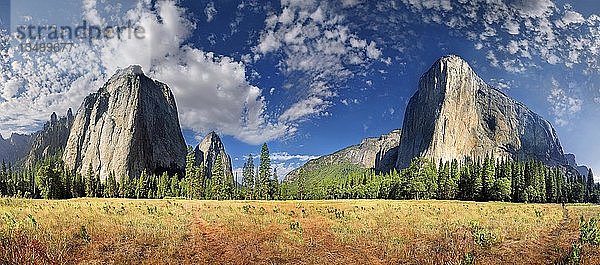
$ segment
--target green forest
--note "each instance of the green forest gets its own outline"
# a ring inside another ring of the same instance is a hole
[[[251,154],[244,165],[242,175],[236,182],[234,176],[225,174],[222,156],[217,156],[210,175],[202,168],[194,165],[194,153],[190,147],[187,154],[185,172],[181,176],[164,173],[156,175],[144,172],[138,177],[116,176],[112,174],[104,178],[94,174],[92,164],[84,175],[80,174],[66,168],[58,155],[46,159],[32,169],[19,169],[3,162],[0,167],[0,195],[27,198],[64,199],[82,197],[89,197],[153,199],[170,198],[226,200],[230,199],[243,200],[337,199],[425,199],[546,203],[559,203],[600,202],[600,184],[594,183],[592,170],[585,176],[581,176],[573,170],[561,166],[550,167],[536,161],[509,161],[488,156],[484,159],[434,163],[424,158],[415,158],[407,169],[385,173],[379,173],[350,164],[342,163],[331,165],[322,165],[307,171],[300,169],[293,180],[279,182],[276,170],[271,167],[268,147],[265,143],[261,149],[258,166],[254,166],[254,159]]]

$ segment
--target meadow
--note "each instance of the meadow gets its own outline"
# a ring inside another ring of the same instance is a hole
[[[234,201],[95,199],[40,200],[0,198],[0,264],[600,264],[600,254],[598,226],[592,219],[600,217],[600,206],[585,204],[532,204],[422,200],[417,201],[364,200],[292,201]]]

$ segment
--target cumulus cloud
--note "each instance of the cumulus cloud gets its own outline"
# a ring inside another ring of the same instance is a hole
[[[118,14],[109,14],[110,18],[119,21],[131,21],[145,29],[145,38],[97,40],[91,43],[79,43],[69,52],[59,52],[44,57],[33,54],[17,54],[13,47],[1,60],[2,70],[0,74],[0,94],[5,99],[0,104],[0,125],[3,135],[11,131],[30,132],[42,123],[52,111],[65,112],[67,108],[78,106],[87,94],[98,89],[107,77],[118,69],[133,64],[141,64],[146,74],[168,84],[176,97],[182,127],[202,133],[212,130],[231,135],[245,142],[256,144],[296,132],[293,126],[273,121],[266,112],[266,104],[261,89],[249,83],[244,64],[226,56],[221,56],[189,46],[185,42],[196,25],[186,17],[186,10],[180,7],[173,1],[140,1],[131,9]],[[83,17],[92,21],[103,22],[106,18],[101,15],[102,6],[94,1],[86,1],[83,6],[84,12]]]
[[[569,120],[576,114],[582,110],[583,100],[575,96],[569,94],[566,90],[561,87],[559,83],[556,79],[552,79],[552,88],[547,98],[548,102],[549,102],[551,107],[551,111],[554,116],[555,123],[561,126],[565,126],[569,124]]]

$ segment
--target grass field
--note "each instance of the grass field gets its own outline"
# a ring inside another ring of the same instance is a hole
[[[580,243],[580,218],[600,217],[600,207],[588,205],[556,205],[443,201],[394,201],[372,200],[316,201],[196,201],[174,200],[79,199],[57,201],[12,199],[0,199],[0,264],[280,264],[557,264],[579,260],[583,264],[600,264],[600,248],[592,244]]]

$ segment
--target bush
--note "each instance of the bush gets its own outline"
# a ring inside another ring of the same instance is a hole
[[[478,245],[485,248],[488,248],[492,246],[497,243],[498,239],[494,233],[479,225],[479,223],[475,222],[471,222],[471,229],[473,236],[474,242]]]
[[[580,224],[580,242],[583,243],[591,244],[595,246],[596,246],[600,245],[600,231],[599,231],[597,219],[592,217],[589,221],[590,222],[586,222],[585,218],[581,215]]]

